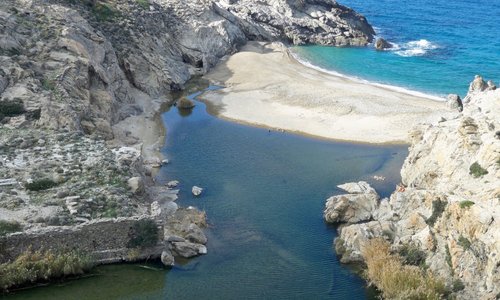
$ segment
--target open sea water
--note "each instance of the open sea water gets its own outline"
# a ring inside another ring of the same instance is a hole
[[[294,51],[300,59],[319,68],[364,80],[388,85],[442,97],[454,92],[464,97],[475,74],[480,74],[486,79],[491,79],[498,85],[500,81],[500,2],[496,0],[479,0],[475,1],[457,0],[415,0],[411,1],[389,0],[338,0],[341,4],[351,7],[367,17],[379,37],[383,37],[394,45],[392,49],[384,51],[376,51],[372,44],[369,48],[338,48],[319,46],[294,47]]]

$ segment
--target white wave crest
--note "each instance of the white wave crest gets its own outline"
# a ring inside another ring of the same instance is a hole
[[[420,39],[422,40],[412,41],[399,45],[392,49],[397,54],[404,57],[417,56],[422,56],[427,54],[431,50],[441,48],[436,44],[424,39]]]

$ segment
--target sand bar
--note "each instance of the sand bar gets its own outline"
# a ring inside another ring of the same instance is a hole
[[[250,42],[240,51],[221,63],[204,77],[214,83],[225,87],[221,90],[205,92],[201,97],[211,108],[211,112],[222,118],[244,123],[295,132],[329,139],[373,143],[406,143],[409,130],[416,124],[424,122],[436,122],[442,116],[450,113],[443,102],[396,91],[386,88],[332,75],[306,66],[296,61],[281,44]]]

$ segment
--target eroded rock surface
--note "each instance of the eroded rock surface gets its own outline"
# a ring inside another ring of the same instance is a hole
[[[462,281],[466,288],[455,295],[460,299],[494,299],[500,291],[500,173],[500,92],[496,90],[488,90],[480,77],[476,77],[471,86],[468,103],[464,104],[463,113],[455,113],[442,119],[439,123],[420,125],[411,132],[412,142],[409,153],[401,170],[402,182],[388,200],[381,200],[376,209],[372,214],[373,220],[356,224],[347,224],[339,227],[339,236],[335,243],[335,247],[343,262],[362,262],[361,248],[367,240],[376,237],[382,237],[391,242],[395,252],[405,247],[412,247],[425,254],[425,265],[437,275],[445,279],[451,290],[452,282]],[[343,220],[350,216],[350,210],[343,210],[347,215],[339,215],[336,219]]]

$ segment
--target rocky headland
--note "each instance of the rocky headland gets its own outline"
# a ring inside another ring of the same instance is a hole
[[[171,105],[175,101],[171,93],[182,89],[189,78],[204,74],[226,55],[234,53],[249,40],[276,41],[292,44],[313,43],[336,46],[363,46],[372,41],[374,32],[364,17],[332,0],[278,0],[254,1],[204,0],[178,1],[114,0],[106,1],[42,0],[7,0],[0,3],[0,260],[4,268],[28,251],[55,251],[78,250],[90,254],[95,262],[104,263],[160,257],[165,265],[173,265],[175,256],[188,257],[206,253],[206,238],[202,230],[206,223],[205,214],[193,208],[181,209],[175,202],[178,192],[173,181],[165,186],[154,181],[156,170],[166,163],[159,153],[164,133],[158,117],[164,105]]]
[[[477,75],[470,87],[468,94],[463,101],[456,95],[450,95],[448,104],[455,112],[432,124],[423,124],[416,127],[410,132],[411,144],[410,149],[401,171],[402,180],[390,197],[380,200],[374,189],[364,182],[346,184],[338,187],[349,193],[329,198],[326,204],[324,215],[325,221],[339,224],[339,235],[334,242],[336,251],[343,263],[363,263],[367,258],[365,248],[371,239],[381,238],[389,243],[391,252],[399,254],[405,263],[418,266],[424,270],[430,270],[434,276],[443,280],[448,288],[459,299],[498,299],[500,291],[500,133],[500,90],[496,90],[492,82],[487,83]]]

